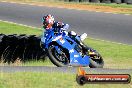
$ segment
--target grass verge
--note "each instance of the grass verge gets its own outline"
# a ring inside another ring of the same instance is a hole
[[[104,59],[105,65],[104,67],[109,68],[132,68],[132,55],[131,57],[132,53],[132,46],[130,45],[124,45],[113,43],[102,41],[92,39],[88,38],[85,41],[85,42],[88,46],[92,47],[98,51],[99,51],[101,55],[102,55]],[[40,30],[27,27],[25,27],[13,24],[2,22],[0,20],[0,33],[9,34],[27,34],[27,35],[31,34],[38,35],[38,36],[42,34],[42,31]],[[46,62],[40,61],[33,61],[27,62],[23,64],[23,63],[18,64],[18,65],[29,66],[39,66],[50,65],[54,65],[48,60],[44,61]]]
[[[76,74],[64,73],[48,73],[44,72],[46,73],[30,72],[18,72],[16,73],[0,73],[0,88],[17,88],[15,87],[24,88],[131,88],[132,83],[128,84],[86,84],[83,86],[78,85],[76,82]]]
[[[21,34],[34,35],[32,34],[37,35],[41,35],[42,34],[42,30],[38,29],[35,29],[27,27],[14,24],[12,24],[0,21],[0,33],[7,34]]]
[[[49,6],[56,7],[70,8],[75,9],[84,10],[97,11],[106,12],[119,13],[128,14],[132,14],[132,5],[122,4],[113,4],[112,2],[112,4],[96,3],[90,3],[84,2],[80,3],[74,2],[64,2],[64,0],[20,0],[22,1],[18,0],[0,0],[1,1],[7,1],[11,2],[12,1],[20,3],[25,3],[37,5]]]

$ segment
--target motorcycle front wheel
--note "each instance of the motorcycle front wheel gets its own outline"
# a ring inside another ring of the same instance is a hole
[[[48,56],[52,63],[57,66],[59,67],[68,66],[70,62],[68,57],[69,57],[65,49],[64,49],[60,46],[55,44],[55,45],[52,44],[48,49]],[[57,48],[61,51],[59,53],[58,50],[54,47],[59,47]]]

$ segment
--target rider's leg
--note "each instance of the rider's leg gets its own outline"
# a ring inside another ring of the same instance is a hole
[[[71,38],[75,40],[75,37],[78,35],[73,31],[69,31],[68,34]]]
[[[87,36],[87,34],[85,33],[81,34],[80,37],[81,41],[83,41]]]
[[[84,33],[81,35],[80,36],[78,35],[73,31],[69,31],[68,33],[70,37],[71,36],[73,38],[77,38],[78,41],[78,37],[80,39],[79,42],[81,40],[82,41],[88,36],[86,35],[88,34]]]
[[[77,43],[81,45],[83,49],[87,50],[87,46],[82,42],[87,36],[87,34],[85,33],[79,36],[80,35],[78,35],[73,31],[69,31],[68,34],[69,36],[77,42],[79,42]]]

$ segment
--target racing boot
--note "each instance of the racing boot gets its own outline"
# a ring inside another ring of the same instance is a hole
[[[87,35],[86,33],[82,33],[84,34],[80,35],[80,39],[82,41],[79,41],[79,43],[82,47],[83,49],[87,51],[88,49],[88,47],[82,42],[86,39]]]
[[[86,39],[87,35],[88,34],[84,33],[81,35],[80,36],[81,41],[85,41],[83,40]]]
[[[68,35],[80,45],[81,45],[82,48],[87,51],[88,49],[86,45],[82,42],[87,36],[87,34],[85,33],[81,34],[83,35],[78,36],[74,31],[70,31],[69,33],[68,31]]]

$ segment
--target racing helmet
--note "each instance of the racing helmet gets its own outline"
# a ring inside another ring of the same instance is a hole
[[[46,15],[42,18],[43,26],[47,31],[49,29],[52,28],[53,25],[55,21],[54,22],[54,17],[52,15],[48,14],[49,15]]]

